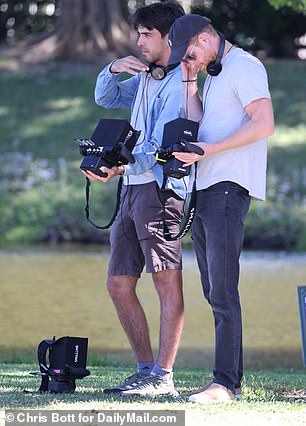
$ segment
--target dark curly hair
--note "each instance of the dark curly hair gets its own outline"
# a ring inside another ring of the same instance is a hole
[[[155,29],[159,31],[164,38],[169,32],[171,27],[175,20],[185,15],[184,10],[180,4],[176,1],[168,0],[170,1],[155,3],[140,8],[132,15],[130,19],[133,26],[137,30],[140,25],[150,30]]]

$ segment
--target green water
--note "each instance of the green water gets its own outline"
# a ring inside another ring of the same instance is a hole
[[[59,337],[64,335],[87,336],[89,340],[89,351],[104,356],[128,357],[132,359],[127,340],[121,328],[105,286],[108,257],[108,253],[98,248],[37,249],[4,250],[0,252],[0,279],[2,292],[0,302],[0,331],[2,351],[13,349],[19,351],[29,347],[34,349],[41,340],[55,336]],[[254,253],[244,252],[241,259],[241,268],[240,291],[243,311],[245,359],[246,367],[257,368],[302,367],[302,355],[297,297],[297,286],[306,285],[306,254],[266,253]],[[195,258],[193,252],[185,252],[184,259],[185,325],[177,360],[178,365],[210,365],[213,361],[214,332],[211,312],[203,297]],[[144,274],[139,283],[139,295],[148,318],[153,346],[158,348],[159,302],[149,274]]]

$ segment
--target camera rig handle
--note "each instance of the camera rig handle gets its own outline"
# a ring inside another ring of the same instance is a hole
[[[171,146],[165,148],[161,147],[155,152],[155,156],[157,160],[157,162],[162,163],[160,164],[164,163],[172,157],[173,157],[173,152],[182,152],[195,153],[199,155],[204,155],[204,150],[200,147],[193,143],[191,143],[183,139],[181,140]]]
[[[32,372],[29,374],[36,375],[42,376],[41,377],[42,381],[39,390],[39,392],[47,392],[49,388],[49,377],[51,376],[50,371],[47,365],[47,351],[51,349],[52,345],[55,341],[55,339],[51,340],[44,340],[39,344],[37,352],[38,360],[40,371],[41,372]]]
[[[199,146],[193,143],[191,143],[185,140],[180,140],[178,144],[174,144],[172,148],[173,152],[176,151],[180,151],[192,153],[195,153],[199,155],[204,155],[204,150]]]

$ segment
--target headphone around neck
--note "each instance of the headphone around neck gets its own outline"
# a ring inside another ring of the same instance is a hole
[[[155,63],[151,63],[150,65],[149,63],[149,68],[148,73],[150,73],[152,77],[156,80],[162,80],[166,77],[168,73],[179,65],[179,63],[174,64],[166,66],[160,65],[156,65]]]
[[[207,65],[206,69],[208,74],[212,76],[216,76],[221,72],[222,68],[221,60],[224,52],[225,46],[225,39],[224,35],[220,32],[218,32],[218,34],[220,38],[220,42],[217,56],[216,60],[212,61]]]

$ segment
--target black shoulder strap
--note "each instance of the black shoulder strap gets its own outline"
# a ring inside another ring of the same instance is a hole
[[[175,236],[171,236],[170,232],[165,219],[163,223],[163,228],[164,238],[168,241],[172,241],[176,240],[181,239],[187,234],[192,224],[195,212],[196,207],[197,193],[196,183],[197,167],[197,163],[195,163],[195,175],[191,195],[186,197],[183,209],[183,215],[180,222],[179,231]]]
[[[90,180],[86,177],[86,204],[85,208],[86,218],[92,225],[98,229],[108,229],[113,223],[117,215],[119,210],[121,194],[123,182],[123,178],[124,177],[120,176],[117,187],[116,204],[115,209],[112,217],[110,221],[107,225],[103,226],[99,226],[94,223],[89,217],[89,208],[90,188],[90,184],[91,184]]]
[[[187,197],[184,203],[184,209],[183,215],[180,222],[179,232],[175,236],[171,236],[169,229],[165,221],[164,220],[163,226],[164,238],[168,241],[172,241],[176,240],[181,239],[186,235],[190,228],[194,217],[196,205],[197,192],[195,188],[195,184],[194,182],[192,191],[190,197]]]
[[[44,392],[48,391],[49,377],[46,357],[47,351],[51,347],[54,342],[54,340],[44,340],[39,344],[37,353],[39,366],[41,374],[42,380],[39,390],[39,392]]]

